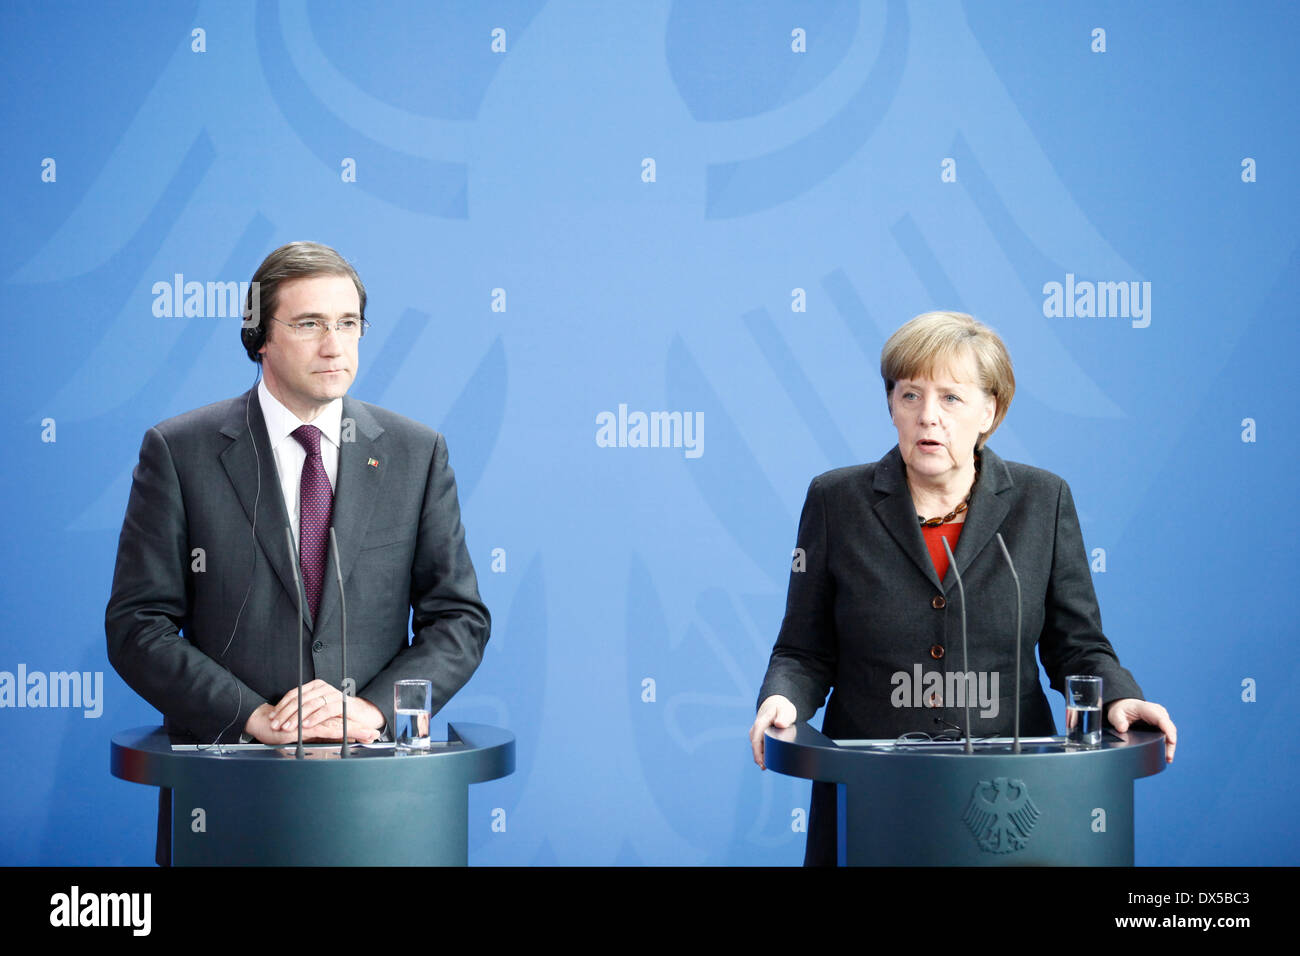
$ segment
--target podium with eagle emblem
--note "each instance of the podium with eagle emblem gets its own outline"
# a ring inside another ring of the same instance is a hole
[[[838,784],[838,861],[840,865],[1081,866],[1132,866],[1134,861],[1134,781],[1165,769],[1165,739],[1162,733],[1136,730],[1121,735],[1108,729],[1099,748],[1074,749],[1061,737],[1022,738],[1018,752],[1010,737],[975,741],[969,754],[963,741],[833,740],[803,722],[784,729],[768,728],[764,742],[767,767],[783,774]]]

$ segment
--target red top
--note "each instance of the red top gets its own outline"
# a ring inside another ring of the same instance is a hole
[[[948,557],[943,548],[942,539],[946,538],[949,546],[955,553],[958,539],[965,522],[954,522],[936,526],[922,526],[921,530],[940,581],[943,581],[949,566]]]

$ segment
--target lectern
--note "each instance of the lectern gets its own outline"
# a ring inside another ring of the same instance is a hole
[[[447,741],[435,741],[427,754],[396,754],[392,748],[350,747],[348,759],[341,759],[338,744],[308,745],[305,759],[295,759],[293,746],[240,745],[222,747],[177,743],[161,728],[137,728],[112,737],[111,769],[114,776],[138,783],[172,789],[172,861],[174,865],[467,865],[468,785],[506,776],[515,770],[515,739],[509,732],[482,724],[449,724]]]
[[[841,865],[1082,866],[1133,866],[1133,781],[1164,770],[1165,735],[1151,731],[1107,732],[1097,750],[1072,750],[1061,737],[1024,738],[1017,754],[1009,737],[976,742],[968,755],[962,742],[907,742],[887,740],[832,740],[803,722],[782,730],[769,728],[765,741],[766,766],[789,775],[838,784],[838,860]]]

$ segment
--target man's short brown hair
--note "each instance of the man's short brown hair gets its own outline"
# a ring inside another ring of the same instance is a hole
[[[351,278],[358,292],[361,318],[365,318],[366,290],[354,267],[333,248],[315,242],[299,241],[280,246],[265,258],[253,276],[245,306],[241,340],[250,359],[261,364],[260,350],[269,336],[272,323],[263,319],[275,318],[280,284],[288,280],[325,275],[343,275]]]

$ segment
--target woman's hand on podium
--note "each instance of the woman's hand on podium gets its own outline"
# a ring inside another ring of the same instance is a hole
[[[774,695],[765,699],[760,706],[749,734],[753,752],[753,758],[759,769],[766,769],[764,759],[764,734],[767,728],[772,726],[783,729],[792,725],[797,719],[796,708],[790,700],[780,695]]]
[[[1134,723],[1142,722],[1157,728],[1166,735],[1166,762],[1173,762],[1177,741],[1177,730],[1166,708],[1158,704],[1140,699],[1127,698],[1116,700],[1107,705],[1107,720],[1118,733],[1127,732]]]

